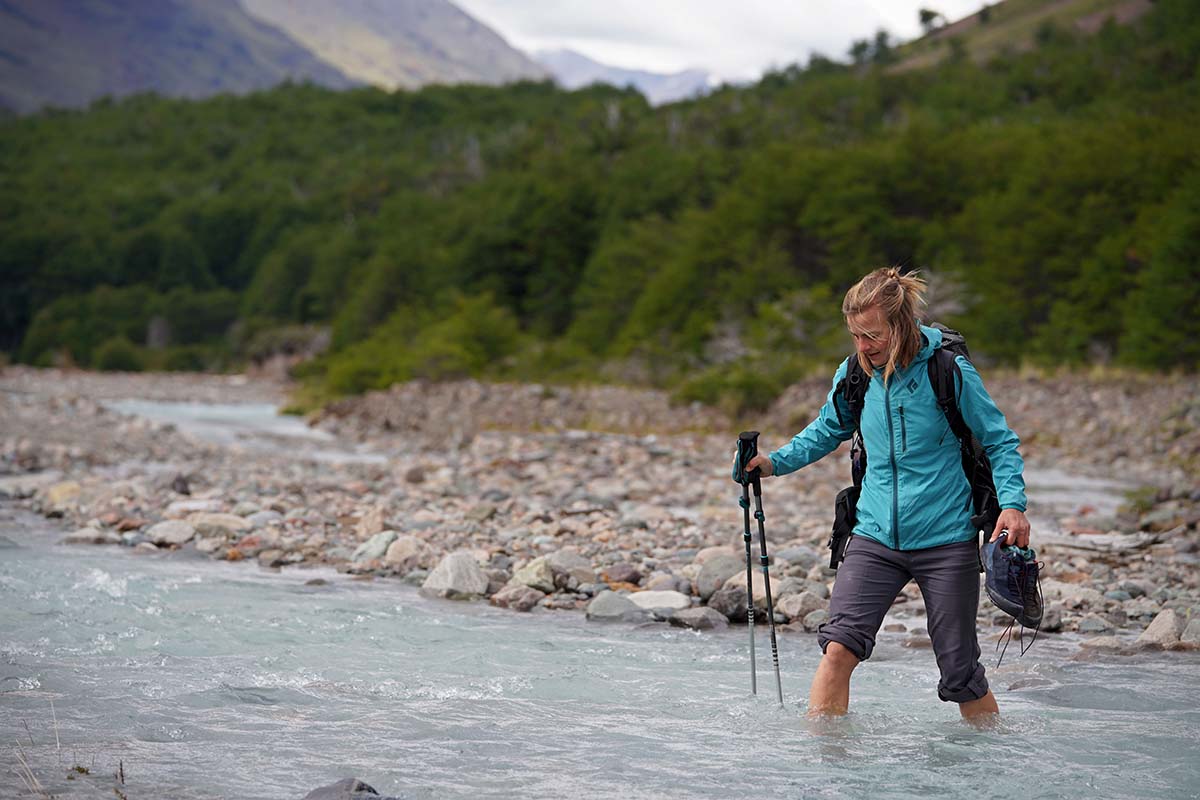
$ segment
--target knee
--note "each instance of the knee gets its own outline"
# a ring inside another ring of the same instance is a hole
[[[857,656],[846,646],[836,641],[830,641],[826,648],[823,659],[833,669],[846,674],[850,673],[860,662]]]

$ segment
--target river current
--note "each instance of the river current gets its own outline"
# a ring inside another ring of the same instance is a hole
[[[67,797],[192,798],[302,798],[311,789],[354,775],[386,794],[408,798],[576,797],[599,798],[934,798],[1196,798],[1200,791],[1200,658],[1193,654],[1094,655],[1080,650],[1076,635],[1043,635],[1023,658],[1011,647],[1000,669],[987,641],[985,662],[1004,715],[998,728],[980,731],[960,721],[955,707],[936,700],[937,674],[931,651],[902,647],[903,635],[882,634],[875,655],[855,676],[852,713],[843,720],[813,724],[804,717],[805,697],[820,652],[809,635],[779,637],[784,705],[776,704],[766,629],[758,628],[759,696],[751,696],[745,628],[702,634],[664,627],[589,623],[579,614],[541,610],[525,615],[474,604],[426,599],[399,581],[364,582],[329,571],[292,569],[277,573],[181,553],[137,555],[121,548],[59,545],[63,531],[50,522],[0,504],[0,797],[30,797],[25,764],[48,795]]]

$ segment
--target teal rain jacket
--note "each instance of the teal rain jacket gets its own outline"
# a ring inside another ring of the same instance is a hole
[[[875,369],[867,391],[860,423],[868,464],[857,509],[855,534],[866,536],[894,550],[912,550],[971,540],[978,534],[969,523],[972,514],[970,488],[961,463],[959,443],[939,405],[928,375],[928,360],[943,341],[940,330],[921,326],[925,344],[909,367],[895,372],[886,386],[880,369]],[[956,359],[963,377],[956,387],[962,417],[984,447],[991,462],[1000,507],[1026,510],[1022,459],[1018,451],[1019,440],[983,386],[982,381],[970,362],[960,356]],[[848,426],[853,423],[844,397],[835,389],[848,370],[848,358],[834,375],[833,387],[817,418],[789,442],[769,455],[776,475],[789,474],[824,457],[853,436],[853,429],[839,422],[838,407]]]

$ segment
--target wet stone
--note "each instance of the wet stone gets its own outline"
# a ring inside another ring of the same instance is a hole
[[[709,607],[693,607],[675,611],[668,619],[669,624],[678,627],[684,627],[697,630],[704,630],[719,629],[727,627],[729,623],[728,619],[724,615]]]

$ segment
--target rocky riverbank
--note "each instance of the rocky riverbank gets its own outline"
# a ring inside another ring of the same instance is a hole
[[[220,559],[252,561],[267,569],[327,564],[357,575],[406,580],[437,596],[481,600],[523,611],[578,610],[597,620],[663,621],[702,629],[745,620],[747,601],[741,510],[728,471],[734,428],[716,411],[698,407],[672,407],[660,392],[478,384],[411,384],[331,406],[313,424],[374,458],[316,459],[304,446],[263,448],[250,441],[216,445],[184,434],[174,427],[118,414],[104,402],[126,397],[215,402],[283,402],[282,385],[223,376],[113,376],[9,368],[0,374],[0,494],[63,521],[69,541],[120,545],[147,554],[188,547]],[[989,379],[989,386],[1021,437],[1030,466],[1113,479],[1139,487],[1119,513],[1064,500],[1049,513],[1032,507],[1048,609],[1043,630],[1087,633],[1089,646],[1190,648],[1200,644],[1200,382],[1195,378],[1010,376]],[[846,460],[835,456],[789,478],[767,481],[763,489],[776,611],[785,631],[810,632],[826,618],[831,577],[824,548],[834,493],[846,482]],[[792,387],[762,418],[764,447],[775,447],[803,424],[825,398],[827,381],[811,381]],[[912,647],[928,646],[918,590],[910,583],[895,605],[886,630]],[[998,634],[1004,618],[985,599],[980,622]],[[761,578],[749,587],[763,612]]]

